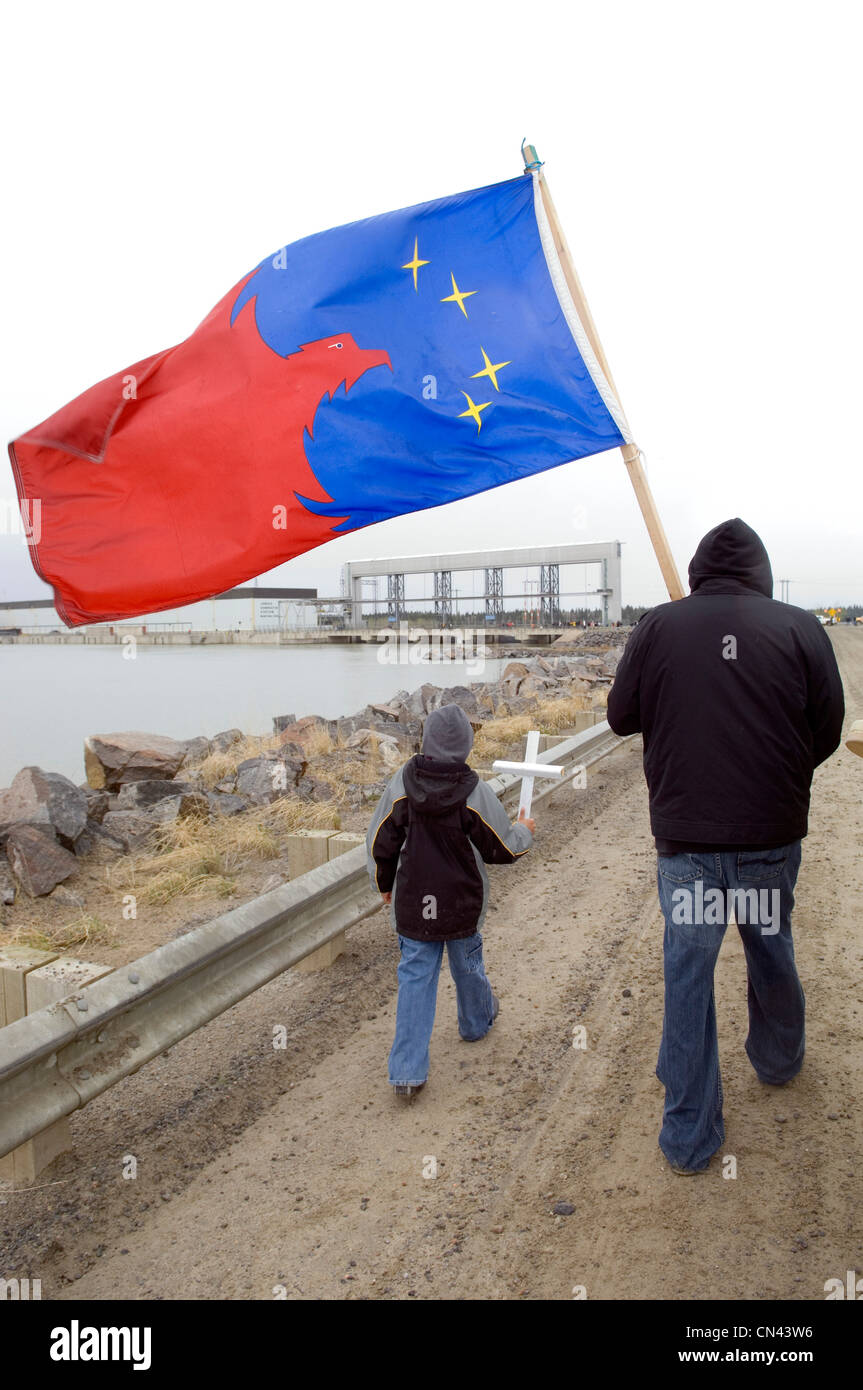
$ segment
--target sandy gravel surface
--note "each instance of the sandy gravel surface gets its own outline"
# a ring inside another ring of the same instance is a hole
[[[843,750],[817,772],[795,914],[795,943],[808,1005],[808,1058],[798,1079],[777,1091],[760,1086],[743,1051],[746,1023],[744,957],[734,927],[728,933],[716,974],[727,1140],[707,1174],[687,1180],[670,1174],[656,1144],[663,1092],[653,1073],[662,1022],[661,929],[638,739],[591,768],[586,791],[568,791],[542,811],[536,848],[516,867],[494,870],[485,957],[503,1009],[489,1037],[474,1046],[458,1040],[452,983],[442,974],[429,1086],[410,1106],[391,1097],[385,1071],[394,1018],[396,947],[381,913],[353,932],[346,955],[321,975],[285,974],[73,1118],[78,1156],[61,1159],[36,1193],[0,1192],[0,1239],[5,1273],[43,1278],[43,1298],[244,1298],[570,1299],[580,1286],[590,1298],[824,1298],[824,1281],[863,1268],[861,1073],[863,1066],[863,761]],[[863,632],[838,627],[832,632],[845,681],[849,720],[863,716]],[[272,1049],[273,1028],[287,1027],[287,1050]],[[137,1158],[137,1178],[123,1180],[124,1155]],[[587,1028],[586,1049],[571,1046],[576,1025]],[[559,1201],[575,1210],[555,1216]]]

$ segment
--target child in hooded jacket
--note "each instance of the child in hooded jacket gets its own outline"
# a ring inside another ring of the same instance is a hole
[[[435,1013],[437,989],[444,947],[457,993],[459,1034],[465,1042],[477,1041],[489,1031],[500,1008],[484,969],[481,931],[488,903],[487,863],[510,864],[530,849],[535,822],[527,817],[512,825],[496,796],[465,762],[473,743],[473,731],[464,710],[452,703],[430,712],[425,724],[421,751],[394,774],[378,803],[366,839],[371,882],[391,906],[391,917],[399,939],[398,995],[395,1037],[389,1058],[389,1080],[397,1095],[411,1097],[426,1084],[429,1068],[429,1048]]]

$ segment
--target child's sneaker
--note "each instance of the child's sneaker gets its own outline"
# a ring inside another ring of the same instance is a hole
[[[400,1083],[394,1085],[393,1090],[395,1095],[403,1098],[410,1099],[423,1089],[425,1082],[415,1085]]]

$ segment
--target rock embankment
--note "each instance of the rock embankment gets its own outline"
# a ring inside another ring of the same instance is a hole
[[[78,786],[61,774],[26,766],[0,794],[0,848],[5,849],[5,864],[0,858],[0,904],[12,905],[19,893],[35,899],[53,894],[64,904],[75,904],[75,892],[61,886],[74,877],[82,858],[96,851],[113,856],[139,851],[163,827],[195,817],[202,821],[237,816],[289,796],[299,803],[332,802],[356,808],[377,797],[390,773],[421,747],[424,720],[433,709],[452,703],[462,706],[477,731],[487,724],[526,715],[550,701],[567,700],[583,709],[603,707],[625,633],[604,634],[601,655],[596,633],[565,634],[559,650],[510,662],[498,680],[442,687],[429,682],[343,717],[276,715],[271,739],[247,738],[239,728],[181,741],[163,735],[134,731],[93,735],[84,742],[85,783]]]

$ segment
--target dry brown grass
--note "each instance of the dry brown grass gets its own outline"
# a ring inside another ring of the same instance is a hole
[[[340,829],[340,817],[329,803],[306,803],[295,797],[283,797],[269,805],[232,816],[209,820],[192,816],[158,827],[155,851],[148,855],[125,859],[109,870],[109,881],[151,904],[164,904],[177,897],[228,897],[237,891],[237,874],[253,863],[276,859],[284,853],[286,835],[301,828],[323,827]]]
[[[327,803],[314,803],[304,802],[292,797],[285,797],[276,801],[259,813],[279,833],[283,835],[305,828],[341,828],[341,818],[337,810]]]
[[[191,869],[161,870],[150,881],[137,886],[136,897],[148,905],[163,905],[178,897],[195,898],[215,897],[222,898],[231,896],[236,892],[237,883],[226,875],[209,872],[196,873]]]
[[[190,768],[200,773],[206,787],[212,789],[227,778],[235,778],[239,766],[243,761],[275,751],[279,752],[282,735],[269,734],[257,736],[247,736],[223,753],[212,753],[195,764],[191,764]],[[325,757],[339,746],[325,729],[318,729],[305,736],[300,745],[308,762]]]
[[[575,715],[592,707],[594,697],[586,694],[538,701],[531,711],[524,714],[495,719],[484,724],[476,736],[473,749],[473,759],[484,766],[489,765],[497,758],[502,757],[514,744],[523,739],[531,729],[537,729],[542,733],[553,734],[571,728],[575,721]]]
[[[302,744],[306,757],[310,762],[314,759],[324,757],[333,752],[337,745],[336,742],[326,729],[319,729],[308,735],[303,739]]]
[[[342,774],[345,782],[352,782],[361,786],[365,786],[389,779],[390,774],[382,769],[378,752],[378,739],[368,741],[369,755],[365,758],[353,757],[342,764]]]
[[[78,918],[43,930],[39,928],[22,926],[8,935],[3,944],[25,946],[35,950],[64,951],[90,944],[112,943],[117,939],[118,929],[93,915],[82,911]]]
[[[201,774],[205,787],[212,789],[225,778],[235,777],[239,764],[247,759],[260,756],[278,746],[278,738],[272,734],[260,736],[247,736],[223,753],[212,753],[191,767]]]

